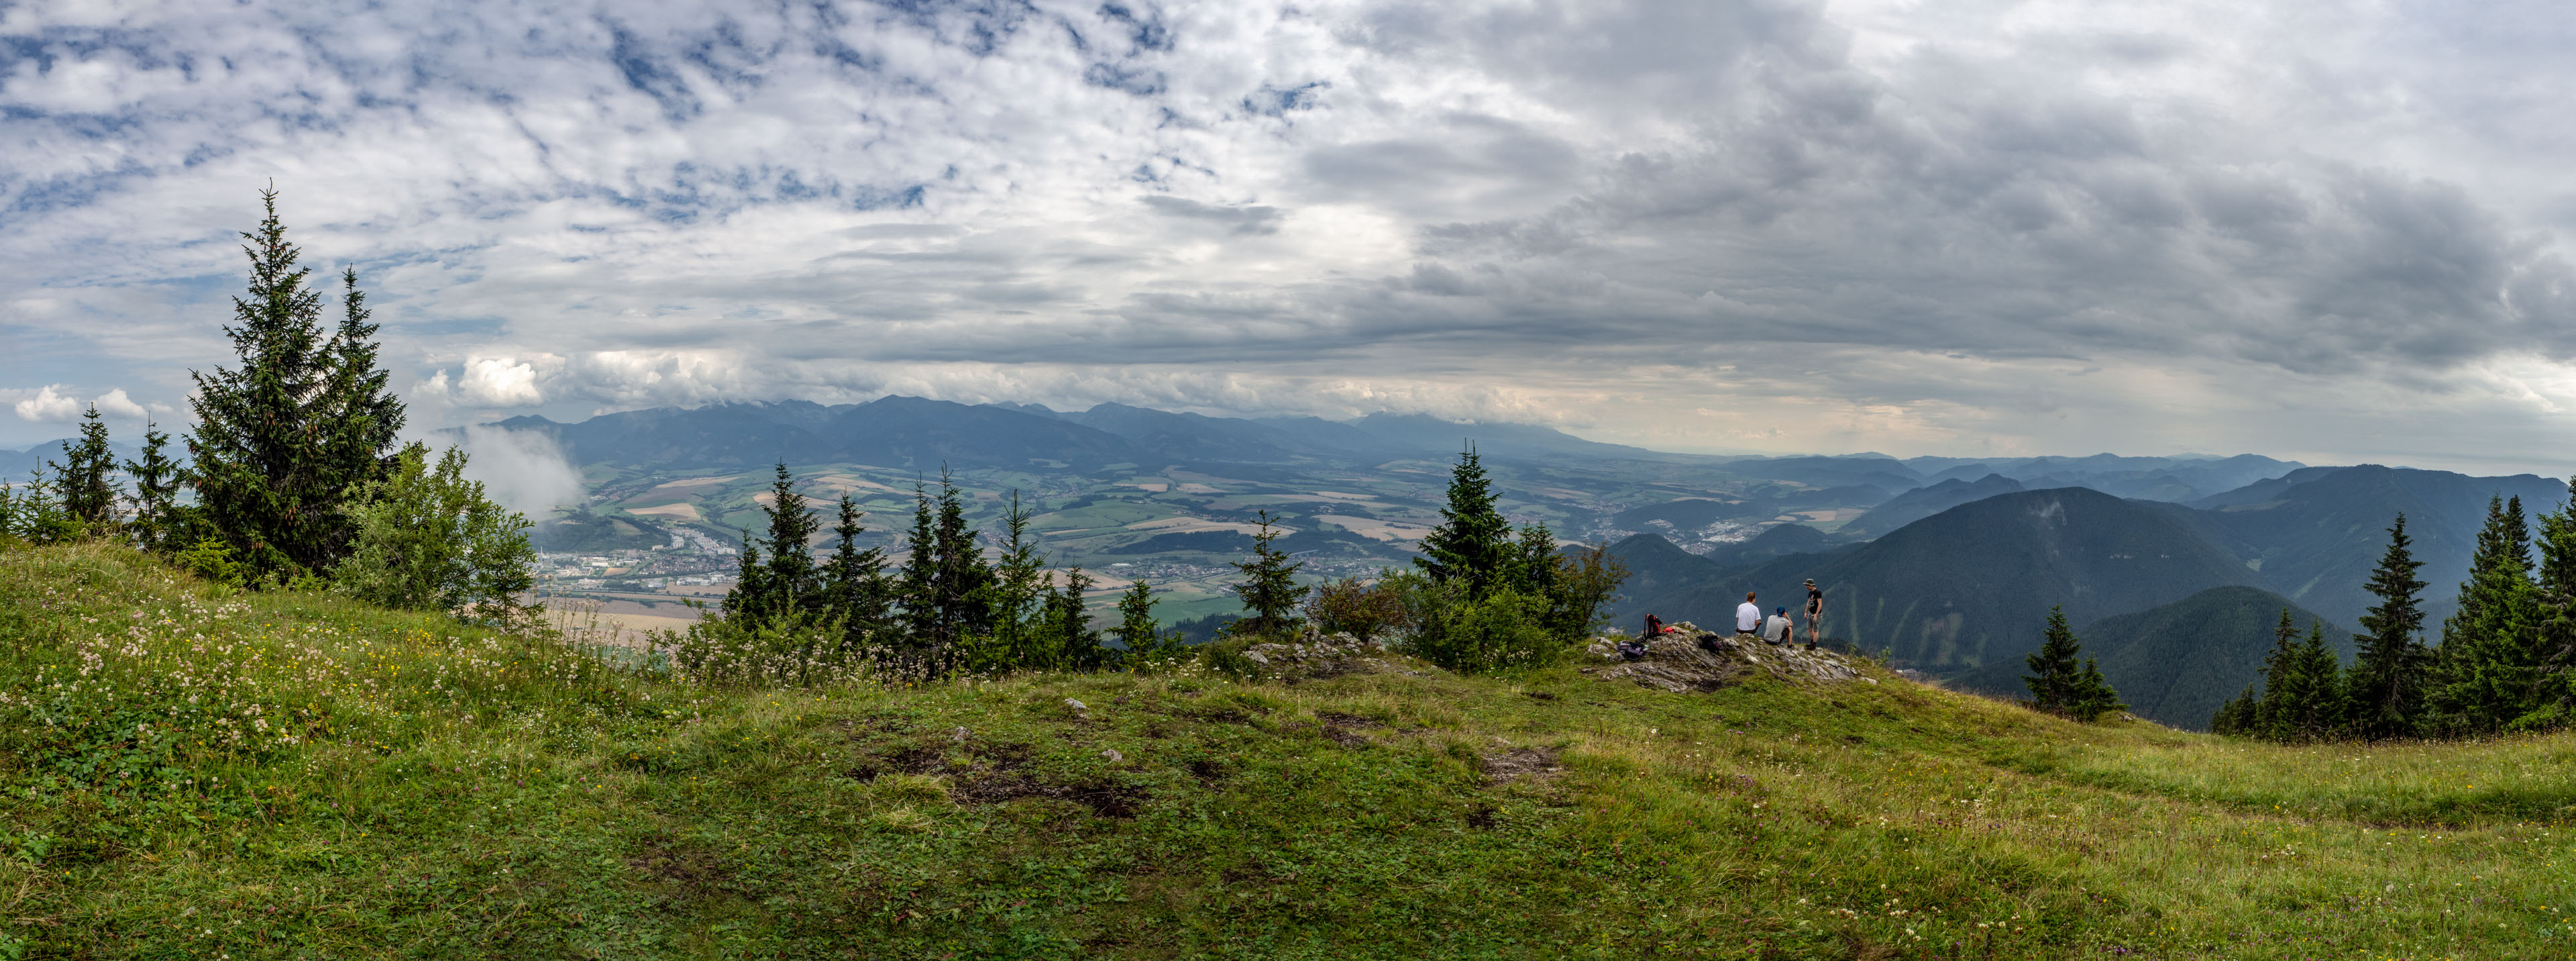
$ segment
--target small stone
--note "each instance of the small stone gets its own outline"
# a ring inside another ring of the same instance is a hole
[[[1271,664],[1269,658],[1263,654],[1257,651],[1246,651],[1245,657],[1257,663],[1265,665]]]
[[[1070,709],[1076,711],[1087,711],[1087,705],[1077,699],[1067,698],[1063,703]]]
[[[954,729],[952,733],[952,741],[961,743],[967,741],[969,737],[969,732],[967,728],[963,726],[959,726]]]
[[[1124,761],[1123,754],[1115,749],[1105,749],[1098,755],[1114,763]]]

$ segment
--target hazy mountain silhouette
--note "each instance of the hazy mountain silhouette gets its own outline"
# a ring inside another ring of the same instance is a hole
[[[1030,404],[964,404],[890,395],[864,404],[827,406],[806,402],[732,403],[611,413],[570,424],[528,415],[498,422],[503,428],[540,431],[557,438],[575,464],[613,464],[671,469],[754,467],[781,459],[805,463],[838,461],[933,470],[939,465],[1090,468],[1112,463],[1283,462],[1319,458],[1366,461],[1399,457],[1436,458],[1456,452],[1469,437],[1498,457],[1560,456],[1700,459],[1584,440],[1544,427],[1512,424],[1461,424],[1418,415],[1375,415],[1347,424],[1308,418],[1239,419],[1169,412],[1112,403],[1069,414]]]
[[[2024,484],[1990,472],[1974,482],[1953,478],[1902,493],[1878,505],[1839,528],[1837,533],[1845,536],[1875,537],[1958,506],[1991,497],[2025,490]]]
[[[43,467],[50,478],[55,472],[47,466],[48,461],[59,464],[69,462],[68,447],[79,442],[78,438],[64,438],[35,444],[21,451],[0,451],[0,484],[14,484],[26,482],[30,472]],[[111,439],[109,447],[120,466],[125,460],[139,458],[139,449]],[[184,459],[186,454],[185,446],[175,437],[165,452],[166,456]]]

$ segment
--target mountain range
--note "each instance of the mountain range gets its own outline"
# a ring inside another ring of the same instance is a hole
[[[1543,455],[1664,460],[1715,460],[1589,441],[1540,426],[1495,423],[1461,424],[1415,415],[1378,414],[1343,423],[1313,418],[1226,418],[1105,403],[1081,412],[1061,412],[1030,404],[964,404],[893,395],[861,404],[826,406],[808,402],[734,403],[611,413],[568,424],[528,415],[501,421],[496,426],[551,435],[576,464],[611,464],[679,470],[752,467],[782,459],[797,463],[843,462],[927,470],[941,465],[1086,470],[1117,464],[1157,467],[1172,463],[1251,464],[1437,456],[1458,450],[1472,439],[1506,458]]]
[[[76,437],[39,443],[18,451],[0,450],[0,484],[12,484],[22,482],[36,469],[43,468],[49,477],[55,473],[47,462],[63,463],[69,460],[67,448],[79,442]],[[140,457],[140,451],[127,444],[111,441],[109,446],[112,453],[119,462]],[[172,449],[170,456],[180,456],[185,451]]]
[[[2104,635],[2092,652],[2125,693],[2137,684],[2146,715],[2177,724],[2205,724],[2207,711],[2250,681],[2280,608],[2307,620],[2351,626],[2374,600],[2361,586],[2385,548],[2390,520],[2405,512],[2434,625],[2451,610],[2490,496],[2520,496],[2532,517],[2566,500],[2564,483],[2531,475],[2476,477],[2447,472],[2362,465],[2303,469],[2186,504],[2116,497],[2088,488],[2015,489],[2021,482],[1990,473],[1972,484],[1956,476],[1893,499],[1845,526],[1869,533],[1867,521],[1933,511],[1865,542],[1781,556],[1699,556],[1680,550],[1656,534],[1637,534],[1613,546],[1634,575],[1616,615],[1623,624],[1651,611],[1666,619],[1721,625],[1746,591],[1758,593],[1762,607],[1798,606],[1810,576],[1827,590],[1829,635],[1973,687],[2016,693],[2021,657],[2037,647],[2049,609],[2061,606],[2071,621]],[[2264,612],[2256,633],[2246,610]],[[2331,628],[2337,644],[2348,650],[2348,637]]]

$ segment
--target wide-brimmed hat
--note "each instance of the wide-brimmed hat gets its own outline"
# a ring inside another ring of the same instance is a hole
[[[1812,586],[1816,583],[1812,578],[1805,580],[1804,584],[1808,586]]]

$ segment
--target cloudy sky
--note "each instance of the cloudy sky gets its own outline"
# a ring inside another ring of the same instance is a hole
[[[0,445],[60,436],[91,401],[116,418],[184,418],[188,370],[230,362],[221,333],[265,184],[315,267],[356,266],[385,326],[387,357],[424,425],[742,399],[863,400],[888,393],[1080,407],[1104,400],[1226,414],[1407,412],[1548,423],[1591,437],[1679,450],[1922,454],[2257,452],[2302,459],[2562,473],[2575,466],[2576,237],[2576,17],[2559,4],[1561,0],[616,4],[0,2]]]

